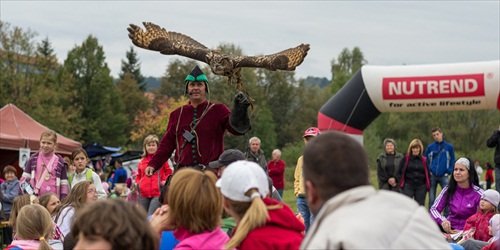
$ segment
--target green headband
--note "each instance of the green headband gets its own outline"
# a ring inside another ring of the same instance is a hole
[[[187,81],[194,82],[208,82],[208,80],[205,74],[200,74],[202,75],[199,75],[195,78],[194,76],[190,75],[187,76],[185,80],[185,82],[189,82]]]

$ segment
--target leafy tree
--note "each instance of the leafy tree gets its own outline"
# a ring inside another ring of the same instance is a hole
[[[344,48],[336,60],[332,59],[331,63],[332,79],[332,93],[334,94],[338,92],[347,82],[363,65],[367,63],[362,52],[358,47],[354,47],[352,51],[350,51],[346,48]]]
[[[131,74],[133,79],[135,79],[137,85],[142,92],[146,91],[146,86],[145,77],[141,74],[140,63],[137,54],[134,50],[134,46],[131,46],[129,51],[126,52],[126,57],[127,61],[123,60],[121,62],[121,71],[119,74],[120,79],[124,81],[125,75],[127,72]]]
[[[176,59],[169,64],[164,75],[161,79],[161,84],[159,88],[155,93],[156,97],[160,98],[164,96],[169,97],[174,97],[176,98],[184,95],[185,89],[185,85],[184,81],[186,77],[193,69],[197,65],[196,61],[192,60],[182,60]]]
[[[141,91],[139,85],[137,85],[135,80],[130,72],[126,72],[121,80],[117,84],[117,89],[120,95],[121,99],[124,103],[125,107],[125,113],[128,119],[127,126],[125,129],[125,133],[129,139],[130,133],[132,131],[134,123],[140,111],[144,112],[148,110],[150,102],[143,91]]]
[[[75,89],[71,88],[71,83],[72,77],[68,74],[63,72],[58,62],[51,44],[47,37],[37,45],[35,60],[34,80],[37,87],[37,95],[40,99],[39,104],[30,108],[33,113],[33,118],[40,121],[44,121],[45,125],[58,131],[65,135],[78,140],[83,129],[77,124],[70,121],[76,119],[80,116],[81,112],[80,108],[68,102],[78,94]]]
[[[86,142],[98,142],[105,145],[123,145],[127,139],[125,132],[127,125],[127,118],[124,112],[125,108],[123,103],[110,75],[110,70],[107,65],[103,49],[98,43],[98,39],[90,35],[82,44],[81,46],[77,46],[68,53],[68,57],[64,62],[64,70],[72,75],[73,80],[73,88],[78,90],[79,95],[74,99],[74,103],[82,108],[81,118],[71,121],[83,127],[82,140]]]
[[[301,136],[308,127],[317,126],[317,122],[318,112],[320,109],[331,96],[329,89],[322,89],[316,86],[306,87],[304,82],[301,79],[297,88],[297,96],[289,105],[290,110],[287,122],[283,126],[283,135],[285,144],[291,142],[299,140],[300,141]]]
[[[0,77],[1,90],[0,94],[2,97],[0,102],[2,106],[8,103],[13,103],[36,120],[48,127],[64,135],[74,138],[78,138],[79,131],[78,126],[69,121],[70,118],[79,116],[78,111],[71,105],[64,106],[65,99],[70,97],[75,92],[68,89],[68,84],[62,84],[57,77],[60,66],[58,63],[52,47],[48,38],[44,39],[37,45],[33,39],[37,34],[29,30],[26,31],[18,27],[10,28],[10,23],[4,23],[0,21],[1,37],[1,45],[0,54],[2,58],[2,73]],[[71,78],[65,78],[66,81]]]
[[[299,90],[297,87],[298,84],[294,77],[294,72],[276,72],[260,69],[258,71],[258,83],[264,92],[261,100],[265,100],[272,114],[273,123],[277,124],[273,133],[281,135],[277,138],[277,146],[282,148],[289,138],[290,140],[291,131],[287,130],[287,125],[294,119],[291,119],[293,110],[291,109],[291,105],[297,98]]]
[[[154,108],[146,111],[139,111],[134,124],[133,128],[131,132],[131,141],[136,142],[142,142],[145,137],[150,134],[154,134],[161,138],[165,134],[169,119],[170,114],[176,109],[186,104],[187,100],[186,96],[181,96],[177,99],[164,97],[158,98]]]
[[[310,86],[317,86],[321,88],[323,88],[330,84],[332,82],[325,77],[317,77],[309,76],[304,79],[305,85],[305,86],[309,87]]]
[[[267,105],[264,103],[259,105],[255,112],[255,117],[252,121],[252,130],[248,132],[245,137],[239,137],[239,144],[232,147],[238,148],[244,152],[249,150],[248,139],[256,135],[261,141],[261,148],[269,158],[271,156],[272,150],[276,148],[277,135],[275,132],[275,124],[273,120],[273,116],[271,111]],[[270,158],[267,159],[270,160]]]
[[[34,83],[32,65],[34,64],[35,44],[33,38],[38,34],[29,30],[24,30],[19,27],[11,27],[10,23],[6,22],[0,21],[0,57],[2,61],[0,78],[0,101],[1,107],[11,102],[22,109],[32,106],[36,101],[36,86]]]

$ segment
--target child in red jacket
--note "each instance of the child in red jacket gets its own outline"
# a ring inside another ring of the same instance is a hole
[[[238,161],[229,164],[216,184],[224,197],[223,202],[225,211],[232,216],[237,224],[230,241],[226,243],[225,249],[232,249],[236,248],[240,250],[255,249],[299,249],[301,243],[304,237],[303,232],[305,228],[304,224],[298,220],[292,210],[285,204],[272,199],[267,196],[270,192],[268,178],[264,170],[257,163],[249,161]]]
[[[475,227],[474,240],[487,241],[492,237],[489,233],[489,221],[494,215],[498,213],[498,205],[500,201],[500,194],[495,190],[489,189],[484,192],[480,202],[479,208],[477,213],[473,215],[468,218],[463,229],[464,232]]]
[[[486,163],[487,170],[485,176],[486,184],[486,188],[487,190],[491,188],[491,185],[494,181],[493,171],[493,167],[492,167],[491,163],[487,162]]]

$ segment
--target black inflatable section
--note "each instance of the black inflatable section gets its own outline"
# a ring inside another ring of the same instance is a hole
[[[381,113],[374,105],[367,93],[360,68],[355,74],[332,98],[323,105],[319,112],[335,120],[348,126],[362,131],[378,117]]]

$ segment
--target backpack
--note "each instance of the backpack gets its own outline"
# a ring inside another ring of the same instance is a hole
[[[93,183],[92,175],[93,171],[90,169],[86,171],[86,180],[91,181]],[[68,176],[68,181],[70,185],[72,184],[73,176],[76,174],[74,173]]]

